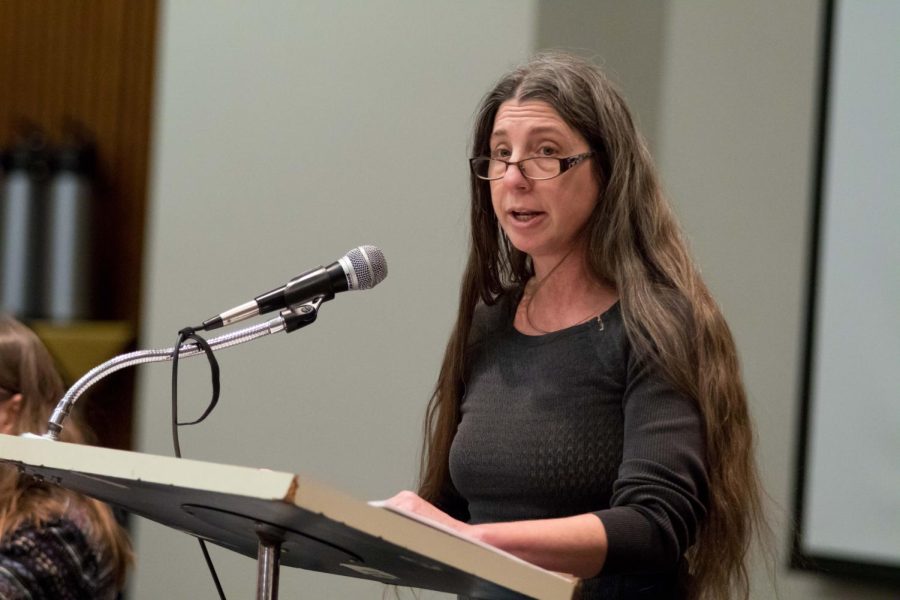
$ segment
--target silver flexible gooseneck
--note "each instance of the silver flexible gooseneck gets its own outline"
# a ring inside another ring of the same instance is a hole
[[[56,407],[48,422],[48,431],[43,437],[54,441],[58,440],[65,421],[78,398],[89,388],[110,374],[128,367],[147,363],[171,361],[174,357],[174,346],[163,349],[154,349],[134,351],[113,358],[95,367],[79,379],[65,394]],[[223,349],[285,330],[285,318],[283,314],[266,322],[252,326],[207,340],[213,350]],[[195,356],[204,352],[194,341],[184,342],[180,347],[179,358],[185,358]]]

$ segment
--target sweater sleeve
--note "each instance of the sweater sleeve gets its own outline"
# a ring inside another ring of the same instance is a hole
[[[672,571],[694,540],[699,524],[705,516],[708,484],[704,455],[703,421],[696,401],[673,388],[653,362],[636,359],[631,351],[627,366],[627,381],[623,402],[624,424],[622,461],[618,471],[609,508],[595,513],[604,525],[609,544],[603,573]]]

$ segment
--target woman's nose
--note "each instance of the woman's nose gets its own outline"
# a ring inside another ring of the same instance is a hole
[[[504,185],[511,188],[520,189],[530,186],[530,181],[524,174],[518,162],[513,164],[508,164],[506,171],[503,178]]]

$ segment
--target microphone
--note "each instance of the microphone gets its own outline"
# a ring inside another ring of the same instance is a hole
[[[318,267],[296,276],[284,285],[256,297],[252,300],[221,313],[203,322],[202,329],[207,331],[228,325],[262,314],[285,308],[290,308],[320,297],[323,301],[332,299],[336,293],[351,290],[367,290],[378,284],[386,278],[388,271],[383,252],[377,246],[365,245],[352,249],[344,256],[326,267]]]

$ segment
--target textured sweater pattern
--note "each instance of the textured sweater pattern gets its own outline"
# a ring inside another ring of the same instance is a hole
[[[586,582],[584,598],[645,598],[629,592],[629,582],[665,582],[665,594],[647,597],[677,597],[673,583],[680,564],[705,513],[707,486],[701,416],[695,401],[674,389],[655,365],[638,357],[627,338],[619,304],[587,323],[541,336],[526,336],[512,327],[516,299],[508,296],[495,305],[478,307],[471,334],[469,373],[461,406],[461,419],[450,452],[451,493],[438,504],[458,518],[476,523],[552,518],[593,512],[604,522],[609,550],[601,576]]]

